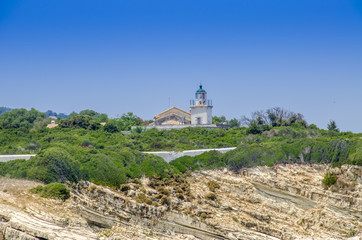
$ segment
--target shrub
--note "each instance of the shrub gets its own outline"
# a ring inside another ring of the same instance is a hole
[[[189,156],[184,156],[171,161],[170,164],[171,165],[178,169],[181,173],[184,173],[189,170],[193,171],[203,169],[212,169],[226,166],[222,161],[221,159],[222,155],[220,152],[216,151],[209,151],[193,157]]]
[[[67,189],[65,185],[61,183],[51,183],[43,187],[41,186],[40,185],[32,189],[30,189],[30,192],[38,194],[40,194],[40,196],[45,198],[60,199],[64,201],[70,197],[70,193],[69,189]]]
[[[220,185],[216,182],[212,180],[211,182],[210,180],[207,184],[210,190],[210,191],[214,192],[216,190],[214,189],[220,188]]]
[[[201,213],[200,218],[200,219],[204,220],[203,219],[207,218],[207,214],[205,213]]]
[[[169,196],[170,194],[169,190],[166,189],[162,187],[158,189],[158,192],[163,195]]]
[[[177,193],[176,196],[178,199],[183,200],[185,199],[184,195],[180,193]]]
[[[126,184],[124,184],[120,186],[120,191],[125,192],[129,191],[131,189],[130,185]]]
[[[210,193],[206,195],[205,198],[209,200],[215,201],[217,198],[215,194],[214,193]]]
[[[337,180],[333,173],[332,173],[328,171],[324,176],[324,178],[322,180],[323,187],[324,185],[327,189],[328,188],[332,185],[336,183]]]
[[[170,198],[169,198],[166,196],[162,196],[161,200],[160,201],[161,204],[164,205],[170,205],[170,202],[171,204]]]
[[[145,203],[150,205],[151,203],[152,205],[152,200],[147,197],[144,193],[141,193],[137,195],[136,200],[138,203]]]
[[[39,185],[38,186],[29,190],[31,193],[40,194],[43,190],[43,186]]]
[[[127,182],[127,178],[124,172],[125,172],[124,167],[115,160],[105,154],[94,154],[86,163],[82,164],[83,171],[87,172],[88,176],[89,176],[89,180],[95,183],[112,187],[120,187],[120,185]]]
[[[63,182],[67,181],[76,182],[79,180],[79,166],[73,162],[74,158],[68,151],[66,148],[58,147],[51,147],[42,151],[36,156],[25,163],[30,165],[26,170],[27,174],[27,178],[32,179],[39,180],[45,183],[58,182]]]
[[[146,204],[151,205],[152,205],[153,201],[149,198],[146,199]]]
[[[119,130],[117,126],[114,122],[108,122],[103,128],[104,131],[111,133],[115,133],[119,132]]]
[[[130,179],[130,181],[128,182],[137,184],[141,185],[142,183],[143,182],[139,179],[135,178],[136,179]]]

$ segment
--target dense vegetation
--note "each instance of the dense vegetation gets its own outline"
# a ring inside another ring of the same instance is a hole
[[[89,180],[98,183],[117,187],[121,184],[126,182],[128,178],[139,178],[144,174],[148,176],[155,174],[161,176],[165,175],[164,169],[168,169],[172,170],[168,164],[158,157],[151,155],[143,155],[136,149],[131,141],[125,138],[123,134],[111,134],[100,129],[96,130],[82,129],[83,128],[65,129],[60,128],[50,129],[44,128],[40,131],[27,133],[19,132],[15,135],[13,131],[2,131],[0,141],[2,153],[36,152],[37,156],[27,161],[23,160],[17,160],[6,163],[0,163],[0,175],[8,174],[13,177],[25,178],[39,180],[46,183],[58,181],[63,182],[67,180],[76,182],[81,179]]]
[[[70,197],[70,190],[64,185],[65,184],[53,182],[55,183],[51,183],[43,187],[44,186],[38,185],[37,187],[30,189],[30,192],[37,194],[38,194],[42,197],[48,198],[59,199],[64,201]]]
[[[132,125],[143,125],[147,123],[132,113],[127,113],[116,119],[108,119],[106,115],[97,113],[91,110],[85,110],[79,113],[72,113],[68,118],[59,120],[59,127],[50,129],[45,128],[49,121],[44,114],[34,110],[17,109],[0,114],[0,154],[38,153],[29,160],[16,160],[5,163],[0,163],[0,175],[7,175],[11,177],[33,179],[46,183],[71,181],[76,182],[82,179],[114,187],[120,187],[130,179],[138,178],[143,175],[163,178],[173,174],[197,170],[224,167],[237,171],[244,167],[263,165],[271,166],[278,163],[331,163],[334,167],[345,163],[350,164],[362,165],[362,151],[361,134],[343,133],[339,132],[335,122],[331,121],[327,130],[318,129],[315,125],[307,125],[301,114],[293,114],[284,112],[280,115],[278,111],[269,111],[267,115],[259,115],[249,121],[248,127],[236,127],[228,130],[222,129],[185,128],[180,130],[160,131],[156,129],[145,131],[136,131],[128,135],[123,135],[122,130],[129,130]],[[156,156],[141,153],[141,151],[158,150],[172,150],[177,151],[192,149],[227,147],[236,146],[236,149],[225,154],[214,151],[208,152],[195,157],[182,157],[169,163]],[[108,122],[104,127],[100,122]],[[221,118],[216,120],[225,121]]]
[[[222,154],[215,152],[209,152],[193,157],[185,156],[171,161],[170,164],[176,167],[180,172],[184,172],[188,170],[211,169],[221,167],[227,167],[232,170],[237,171],[245,167],[252,167],[260,165],[272,166],[279,163],[328,163],[334,166],[339,166],[343,164],[362,165],[362,144],[358,139],[330,138],[302,138],[298,139],[288,138],[276,138],[270,139],[261,137],[255,138],[245,137],[241,144],[235,150]]]

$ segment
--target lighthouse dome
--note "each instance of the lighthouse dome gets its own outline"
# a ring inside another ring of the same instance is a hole
[[[203,88],[202,90],[202,85],[200,85],[200,88],[195,92],[198,93],[206,93],[206,92]]]

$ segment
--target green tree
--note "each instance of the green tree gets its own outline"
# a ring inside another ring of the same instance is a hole
[[[235,118],[232,119],[228,121],[230,122],[228,123],[230,128],[239,127],[240,127],[240,123],[241,125],[240,121]]]
[[[108,118],[107,114],[101,113],[99,113],[93,110],[87,109],[79,112],[79,114],[75,113],[74,112],[70,114],[70,116],[71,118],[77,116],[77,115],[81,115],[90,116],[92,120],[93,120],[99,123],[102,122],[106,122]]]
[[[35,157],[26,162],[30,165],[27,169],[27,177],[31,179],[39,180],[46,183],[57,182],[62,182],[69,181],[76,182],[80,179],[79,172],[79,165],[75,164],[74,159],[68,151],[63,148],[57,147],[52,147],[42,151]]]
[[[134,126],[138,126],[143,122],[141,118],[131,112],[127,112],[129,113],[124,114],[119,118],[112,119],[117,126],[120,131],[127,131],[131,130],[131,127]]]
[[[29,111],[23,108],[21,109],[15,109],[9,112],[6,112],[0,115],[0,127],[4,129],[12,129],[21,128],[29,130],[29,129],[33,127],[34,123],[37,121],[42,121],[45,117],[45,113],[42,113],[38,111],[33,108]]]
[[[77,113],[73,111],[73,112],[69,114],[68,118],[72,118],[78,115],[78,113]]]
[[[332,120],[328,123],[327,128],[330,132],[331,131],[335,132],[339,132],[339,129],[338,129],[335,121],[333,120]]]
[[[62,128],[70,128],[75,127],[87,129],[92,130],[96,130],[100,128],[101,126],[99,123],[93,120],[92,120],[91,116],[87,115],[75,115],[74,117],[66,119],[62,119],[59,123],[59,127]]]
[[[94,115],[100,114],[96,112],[96,111],[88,109],[85,110],[83,110],[79,112],[79,115],[87,115],[91,117],[96,116]]]
[[[249,125],[249,129],[248,127],[247,132],[249,134],[259,134],[265,131],[270,130],[271,127],[259,116],[254,120],[251,121]]]
[[[307,123],[304,119],[303,115],[299,113],[295,113],[291,111],[289,111],[279,107],[275,107],[273,108],[268,109],[265,111],[256,111],[251,114],[251,118],[244,116],[241,119],[242,124],[245,125],[249,126],[253,120],[255,121],[259,121],[260,119],[265,122],[261,125],[268,125],[271,127],[289,126],[306,127]],[[257,124],[260,125],[262,124]]]
[[[213,116],[212,119],[212,123],[215,124],[221,124],[225,122],[227,122],[225,116],[219,116],[221,117],[215,116]]]
[[[119,132],[119,130],[116,123],[112,120],[108,122],[107,122],[105,126],[103,128],[104,131],[111,133],[115,133]]]

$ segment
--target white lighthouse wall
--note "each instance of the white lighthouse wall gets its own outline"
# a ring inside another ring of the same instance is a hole
[[[190,108],[191,112],[191,124],[198,124],[198,120],[196,119],[200,118],[201,120],[201,122],[200,123],[204,125],[207,124],[212,124],[212,106],[196,106]]]
[[[207,124],[212,124],[212,106],[211,106],[207,108]]]

